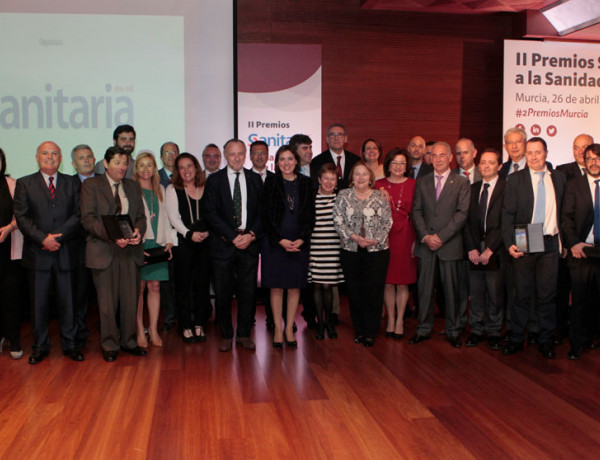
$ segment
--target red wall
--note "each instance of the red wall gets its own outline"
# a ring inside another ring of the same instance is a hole
[[[502,77],[503,39],[512,38],[516,15],[504,14],[471,16],[388,12],[361,10],[359,0],[238,0],[238,43],[314,43],[322,45],[323,67],[322,80],[323,114],[323,129],[333,122],[343,122],[348,128],[348,149],[358,154],[363,140],[369,136],[381,140],[385,152],[395,146],[405,147],[412,136],[421,134],[428,140],[444,140],[452,145],[460,137],[470,137],[480,150],[488,146],[501,148],[502,126]]]

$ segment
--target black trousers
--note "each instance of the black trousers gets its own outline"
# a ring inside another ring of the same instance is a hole
[[[179,312],[179,324],[181,329],[191,329],[196,325],[205,327],[211,312],[210,295],[210,265],[208,239],[201,243],[196,243],[180,239],[179,246],[174,248],[176,298]]]
[[[546,251],[542,253],[527,254],[517,259],[512,260],[514,272],[515,294],[514,303],[511,310],[510,327],[513,334],[511,341],[522,343],[525,338],[525,329],[531,314],[530,307],[534,293],[537,299],[538,315],[540,333],[539,344],[549,344],[553,342],[556,326],[556,300],[559,256],[558,237],[545,238]]]
[[[370,338],[376,337],[381,317],[383,305],[383,294],[389,259],[389,250],[370,252],[360,247],[357,252],[341,250],[340,259],[346,283],[349,300],[349,307],[352,321],[356,335],[360,335]]]
[[[256,284],[257,280],[258,254],[252,254],[245,250],[236,250],[233,257],[226,259],[212,258],[211,265],[213,273],[216,311],[222,338],[227,339],[233,338],[234,333],[232,322],[232,303],[234,288],[236,293],[238,310],[237,317],[237,337],[249,337],[254,320]]]
[[[595,258],[575,259],[570,257],[568,261],[571,277],[572,303],[572,308],[570,318],[569,338],[572,346],[575,347],[584,346],[590,343],[593,338],[595,326],[597,324],[599,315],[598,303],[600,300],[600,259]]]
[[[21,260],[7,260],[0,261],[0,335],[5,338],[10,342],[12,351],[16,351],[20,349],[20,330],[22,309],[25,304],[23,297],[24,285],[24,277],[23,270],[21,266]]]
[[[91,270],[82,264],[73,271],[74,311],[75,335],[75,348],[82,349],[90,334],[86,321],[91,300],[95,294],[94,286],[92,278]]]

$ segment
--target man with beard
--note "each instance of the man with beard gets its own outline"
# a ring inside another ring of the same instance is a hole
[[[130,125],[120,125],[113,131],[113,144],[129,157],[129,163],[125,178],[131,178],[133,173],[133,153],[135,149],[136,135],[135,129]],[[94,171],[97,174],[105,174],[105,168],[104,163],[101,159],[95,166]]]

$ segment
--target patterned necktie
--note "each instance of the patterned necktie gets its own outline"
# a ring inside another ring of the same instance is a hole
[[[519,169],[519,165],[518,163],[514,163],[513,166],[513,172],[517,172]]]
[[[443,177],[443,175],[437,175],[435,176],[437,180],[435,191],[436,191],[436,200],[438,200],[442,190],[442,185],[441,181]]]
[[[119,193],[119,187],[120,183],[115,183],[114,185],[115,189],[115,193],[114,197],[116,208],[116,213],[115,211],[116,216],[121,214],[122,206],[121,199]]]
[[[338,179],[341,180],[342,180],[343,176],[341,164],[341,160],[342,156],[338,154],[337,159],[337,169]]]
[[[485,183],[484,188],[481,194],[479,204],[479,209],[480,229],[482,236],[485,232],[485,222],[487,210],[488,196],[488,190],[490,186],[490,183]]]
[[[242,222],[242,201],[240,183],[239,178],[240,172],[236,172],[236,179],[235,179],[233,196],[234,218],[238,229]]]
[[[600,244],[600,189],[599,185],[600,179],[594,180],[596,187],[595,185],[594,213],[594,228],[593,232],[594,238],[594,244]]]
[[[539,176],[539,179],[537,187],[537,199],[535,205],[534,214],[534,218],[533,223],[540,223],[544,224],[545,220],[545,214],[546,196],[545,192],[544,179],[545,171],[535,172],[535,174]]]
[[[50,176],[49,179],[49,183],[48,188],[51,200],[52,198],[52,201],[55,197],[55,187],[53,183],[54,179],[54,177]]]

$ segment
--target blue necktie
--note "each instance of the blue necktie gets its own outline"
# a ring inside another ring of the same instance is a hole
[[[536,175],[539,175],[539,181],[537,187],[537,200],[535,206],[533,223],[540,223],[544,224],[545,218],[545,207],[546,201],[544,181],[544,177],[545,171],[535,172]]]
[[[600,244],[600,189],[599,185],[600,179],[594,180],[596,187],[595,185],[594,213],[594,227],[593,231],[594,239],[594,244]]]

